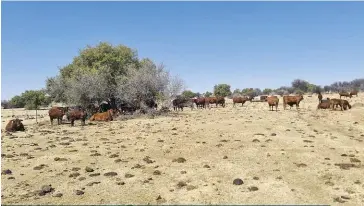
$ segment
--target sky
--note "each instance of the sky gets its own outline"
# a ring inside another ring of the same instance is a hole
[[[8,99],[27,90],[44,88],[46,78],[58,75],[60,67],[68,65],[85,45],[97,45],[101,40],[115,45],[122,44],[137,50],[140,58],[148,57],[158,63],[163,63],[171,73],[183,79],[188,89],[198,92],[212,91],[215,84],[225,83],[231,85],[231,89],[256,88],[274,88],[290,85],[293,79],[300,78],[319,85],[331,84],[336,81],[347,81],[364,77],[364,2],[2,2],[1,24],[1,99]]]

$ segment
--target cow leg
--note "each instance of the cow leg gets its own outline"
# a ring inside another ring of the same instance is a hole
[[[276,111],[277,113],[278,105],[278,104],[276,104]]]
[[[53,118],[51,116],[50,119],[51,125],[53,125]]]
[[[74,126],[74,121],[76,120],[72,118],[71,121],[71,126]]]

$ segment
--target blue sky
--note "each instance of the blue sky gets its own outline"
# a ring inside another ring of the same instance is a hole
[[[1,99],[8,99],[28,89],[40,89],[45,86],[45,78],[58,74],[58,68],[71,62],[73,57],[77,55],[79,50],[88,44],[95,45],[100,41],[106,41],[115,44],[122,44],[138,50],[139,57],[149,57],[158,63],[162,61],[173,74],[178,74],[185,82],[189,89],[198,92],[212,91],[214,85],[220,83],[230,84],[232,89],[249,87],[272,88],[290,84],[293,79],[301,78],[316,84],[323,85],[338,81],[350,80],[364,77],[364,2],[2,2],[2,30]]]

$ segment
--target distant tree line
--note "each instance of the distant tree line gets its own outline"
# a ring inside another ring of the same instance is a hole
[[[114,45],[104,42],[102,42],[95,46],[89,46],[80,50],[78,56],[74,57],[72,62],[63,67],[59,68],[59,72],[56,76],[47,78],[45,88],[41,90],[28,90],[21,94],[13,97],[10,101],[4,100],[1,103],[4,108],[19,108],[34,109],[42,105],[47,106],[52,102],[61,102],[70,105],[77,105],[86,106],[92,103],[99,104],[103,101],[131,103],[139,102],[143,107],[143,101],[152,99],[162,103],[162,106],[169,106],[173,98],[181,94],[189,98],[217,96],[229,97],[242,95],[251,96],[275,94],[308,93],[327,91],[337,92],[341,91],[358,90],[364,91],[364,79],[358,79],[348,82],[338,82],[322,87],[308,82],[304,80],[298,79],[293,80],[290,86],[283,86],[276,89],[266,88],[262,91],[258,88],[251,88],[235,89],[232,93],[230,84],[218,84],[213,87],[213,92],[207,91],[202,94],[188,90],[182,91],[185,87],[184,82],[176,76],[172,76],[163,64],[156,64],[149,58],[138,59],[137,51],[123,45]]]

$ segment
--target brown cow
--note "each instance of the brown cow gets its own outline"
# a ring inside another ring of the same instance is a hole
[[[67,112],[67,120],[68,118],[71,122],[71,126],[74,126],[74,121],[77,120],[81,120],[81,125],[84,126],[85,124],[86,119],[87,115],[86,111],[82,108],[80,107],[76,107],[72,109],[70,110],[72,111]]]
[[[323,101],[325,102],[320,102],[317,107],[317,109],[329,109],[330,107],[330,102],[328,101]]]
[[[52,107],[53,108],[49,109],[49,112],[48,113],[50,118],[51,124],[52,126],[53,124],[53,119],[57,119],[58,123],[58,125],[62,124],[62,119],[66,112],[67,112],[68,108],[58,107]]]
[[[274,105],[276,108],[276,113],[277,111],[277,110],[279,102],[279,98],[276,96],[270,96],[272,97],[267,97],[266,100],[268,103],[270,111],[274,111],[273,110]]]
[[[297,96],[283,96],[283,106],[285,111],[287,103],[291,108],[294,105],[296,105],[296,109],[300,108],[299,107],[299,103],[304,99],[302,94]]]
[[[342,100],[343,102],[343,106],[344,108],[343,107],[344,110],[351,109],[351,106],[347,100]]]
[[[216,97],[216,108],[219,104],[223,107],[225,107],[225,98],[223,97]]]
[[[333,98],[335,99],[330,99],[330,106],[332,110],[336,109],[337,106],[340,106],[341,107],[341,111],[343,111],[344,105],[343,107],[344,103],[341,99],[339,99]]]
[[[243,105],[246,101],[249,101],[249,98],[245,97],[233,97],[233,107],[235,107],[235,104],[240,103],[242,103],[242,107]]]
[[[351,99],[352,95],[350,93],[346,92],[339,92],[340,98],[340,100],[342,96],[347,97],[345,98],[350,97]]]
[[[197,108],[202,107],[200,108],[205,108],[205,102],[206,98],[199,97],[199,98],[194,99],[194,103],[196,104]]]
[[[358,92],[359,91],[355,90],[350,92],[350,96],[352,96],[356,95],[357,98],[358,96]]]
[[[113,109],[109,109],[108,111],[100,113],[93,114],[89,120],[90,121],[113,121],[113,116],[114,112]]]
[[[5,128],[6,131],[10,132],[21,131],[25,131],[24,125],[22,123],[23,120],[16,118],[17,119],[13,119],[9,121]]]

